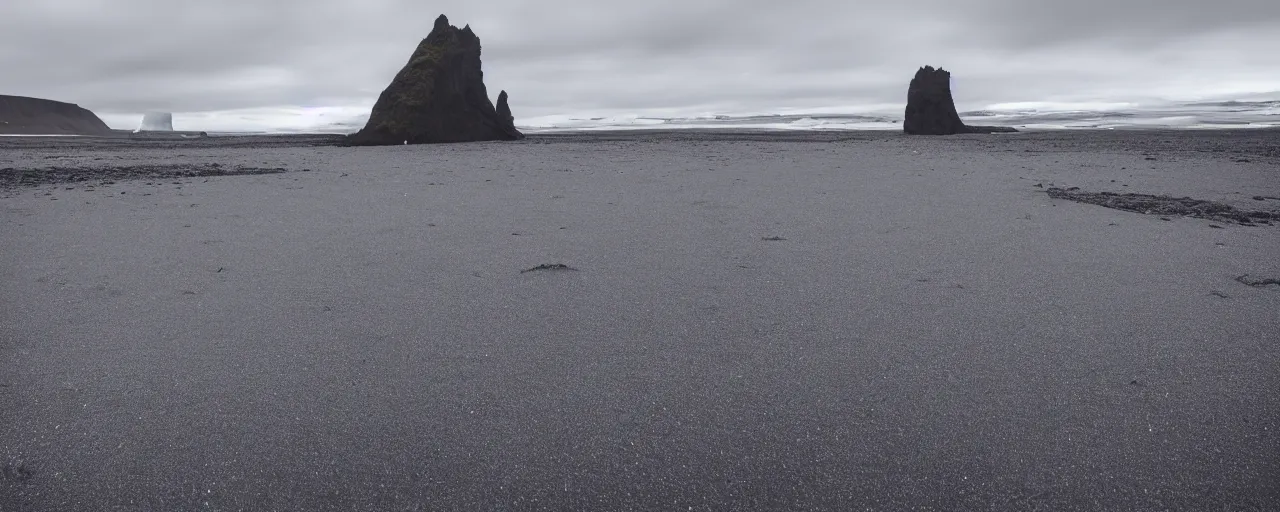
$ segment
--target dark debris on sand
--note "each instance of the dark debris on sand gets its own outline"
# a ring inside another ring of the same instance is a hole
[[[1236,281],[1251,287],[1260,288],[1273,285],[1280,286],[1280,279],[1271,278],[1265,279],[1250,279],[1247,273],[1235,278]]]
[[[75,183],[93,181],[112,181],[132,179],[172,179],[202,177],[248,175],[274,174],[288,172],[286,168],[234,167],[224,167],[219,164],[142,165],[107,167],[55,167],[32,169],[22,169],[8,168],[0,169],[0,189],[10,189],[55,184]]]
[[[24,482],[30,480],[33,476],[33,471],[20,461],[11,461],[5,465],[0,473],[4,480],[12,482]]]
[[[527,269],[521,271],[521,273],[540,271],[577,271],[577,269],[564,264],[557,263],[555,264],[543,264]]]
[[[117,130],[111,136],[97,137],[0,137],[0,151],[44,149],[55,147],[65,151],[130,152],[141,150],[215,148],[234,148],[251,149],[337,146],[343,142],[345,135],[217,135],[206,137],[187,138],[178,133],[135,133]]]
[[[1050,187],[1044,191],[1052,198],[1068,200],[1150,215],[1191,217],[1249,226],[1260,224],[1270,225],[1272,221],[1280,220],[1280,212],[1256,210],[1244,210],[1219,202],[1193,199],[1188,197],[1177,198],[1165,195],[1161,196],[1131,193],[1122,194],[1107,192],[1085,192],[1076,187],[1066,188]]]

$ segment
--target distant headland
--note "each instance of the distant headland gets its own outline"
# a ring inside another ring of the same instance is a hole
[[[19,96],[0,95],[0,135],[112,135],[112,130],[91,111],[74,104],[44,99]]]

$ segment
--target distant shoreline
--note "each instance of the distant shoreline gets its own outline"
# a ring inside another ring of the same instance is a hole
[[[601,135],[615,136],[625,134],[637,135],[674,133],[697,134],[733,134],[737,133],[786,135],[782,139],[787,139],[793,135],[816,134],[898,134],[902,129],[832,128],[794,129],[763,127],[705,127],[645,126],[641,127],[625,127],[526,129],[529,136]],[[58,138],[160,141],[177,141],[204,138],[251,137],[284,138],[295,137],[321,137],[344,138],[349,134],[328,132],[207,132],[201,137],[199,132],[177,132],[138,134],[131,131],[119,130],[110,135],[18,134],[0,134],[0,138]],[[1217,133],[1240,132],[1280,131],[1280,126],[1250,126],[1246,125],[1203,127],[1140,126],[1135,125],[1100,128],[1075,128],[1016,126],[1020,133],[1086,133],[1131,132]],[[1013,134],[987,134],[984,136],[1003,135],[1017,135]]]

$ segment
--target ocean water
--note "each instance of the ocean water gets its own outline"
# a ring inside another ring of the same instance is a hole
[[[1029,103],[996,105],[986,109],[960,112],[966,124],[1013,127],[1022,130],[1108,129],[1195,129],[1260,128],[1280,126],[1280,100],[1171,103],[1153,106],[1118,103],[1110,104],[1073,104]],[[650,117],[631,115],[593,117],[575,116],[551,116],[517,120],[517,126],[527,133],[606,130],[681,129],[834,130],[902,130],[903,111],[884,109],[853,114],[813,112],[778,114],[753,114],[741,115],[709,114],[685,117]]]
[[[973,125],[1009,126],[1024,131],[1090,129],[1207,129],[1280,127],[1280,100],[1266,100],[1163,103],[1155,104],[1113,103],[1006,103],[960,112],[964,122]],[[872,130],[895,131],[902,129],[903,105],[875,107],[855,107],[840,109],[776,112],[727,113],[703,113],[679,115],[556,115],[537,117],[517,117],[516,126],[527,134],[609,130],[682,129],[780,130],[791,131]],[[304,109],[298,112],[286,109],[215,113],[175,114],[175,123],[184,130],[205,131],[211,136],[269,134],[350,134],[363,127],[368,115],[368,108]],[[111,117],[110,126],[127,125],[130,131],[138,124],[134,115]]]

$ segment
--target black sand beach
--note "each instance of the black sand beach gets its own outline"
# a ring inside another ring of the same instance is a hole
[[[1051,196],[1048,189],[1193,198],[1251,211],[1280,211],[1280,132],[1276,131],[1052,132],[922,138],[886,133],[649,132],[537,135],[518,142],[359,148],[331,147],[334,137],[214,137],[188,140],[0,139],[0,510],[1274,510],[1280,492],[1280,284],[1280,226],[1136,212]]]

